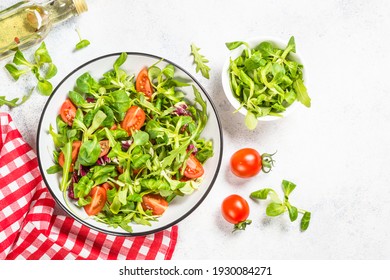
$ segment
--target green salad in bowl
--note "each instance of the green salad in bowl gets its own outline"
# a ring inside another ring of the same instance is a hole
[[[301,59],[296,53],[296,46],[294,37],[291,37],[286,45],[282,43],[279,39],[261,38],[250,39],[246,42],[242,41],[237,41],[226,43],[227,48],[232,51],[224,65],[222,73],[222,82],[223,88],[228,99],[235,109],[245,115],[245,124],[251,130],[256,128],[258,121],[267,121],[279,119],[287,114],[295,106],[297,101],[307,107],[311,107],[311,100],[308,94],[304,81],[305,76],[303,64]]]
[[[113,62],[112,66],[97,77],[93,76],[90,71],[83,71],[83,67],[89,68],[94,62],[82,67],[72,74],[73,86],[57,94],[62,95],[54,104],[51,99],[46,106],[59,107],[53,112],[45,109],[40,125],[38,140],[40,167],[43,171],[46,183],[59,204],[72,216],[91,227],[115,234],[143,234],[162,229],[175,223],[186,216],[197,207],[207,194],[215,180],[219,168],[221,156],[221,132],[218,119],[215,112],[209,108],[210,101],[200,85],[181,68],[165,60],[150,55],[122,53],[113,60],[113,56],[104,57],[95,62],[107,64],[107,60]],[[52,153],[52,162],[50,166],[43,158],[47,158],[42,149],[47,140],[46,135],[50,135],[53,144],[49,145]],[[138,71],[130,72],[124,67],[131,63],[138,65]],[[194,193],[198,193],[187,203],[178,200]],[[205,171],[206,164],[210,164],[210,173]],[[178,208],[172,212],[169,208]],[[129,55],[133,62],[128,62]]]

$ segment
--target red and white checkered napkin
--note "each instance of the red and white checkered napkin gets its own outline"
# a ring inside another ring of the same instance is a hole
[[[48,190],[44,184],[39,170],[36,155],[29,145],[24,141],[15,126],[9,114],[0,112],[0,252],[0,259],[137,259],[141,260],[148,259],[171,259],[177,240],[177,225],[152,235],[132,237],[120,237],[104,234],[91,229],[79,223],[72,218],[53,214],[55,203]]]

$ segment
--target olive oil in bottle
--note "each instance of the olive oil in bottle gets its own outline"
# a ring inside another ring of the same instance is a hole
[[[18,48],[22,50],[30,47],[44,40],[44,39],[55,24],[87,11],[88,9],[85,0],[49,0],[43,3],[33,3],[29,1],[22,1],[0,12],[0,59],[3,59],[11,54]]]

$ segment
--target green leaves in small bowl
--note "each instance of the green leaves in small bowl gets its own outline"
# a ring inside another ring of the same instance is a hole
[[[297,101],[298,101],[307,107],[311,107],[311,101],[304,83],[303,66],[295,54],[296,50],[295,37],[291,37],[286,47],[282,48],[280,43],[265,40],[246,42],[238,41],[226,43],[227,48],[233,51],[228,61],[225,65],[223,73],[223,86],[228,98],[236,110],[246,113],[245,123],[248,128],[252,130],[256,128],[259,119],[268,120],[281,118],[288,108]]]

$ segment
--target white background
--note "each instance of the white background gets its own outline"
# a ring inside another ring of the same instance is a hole
[[[222,121],[224,133],[224,155],[219,177],[209,195],[198,209],[179,224],[179,238],[173,260],[248,259],[318,259],[332,260],[349,259],[390,259],[390,174],[389,170],[390,148],[389,122],[390,118],[389,64],[390,1],[342,0],[316,1],[214,0],[182,1],[176,0],[153,1],[125,0],[87,0],[90,11],[55,27],[45,41],[59,72],[52,81],[55,85],[68,73],[80,64],[98,56],[113,52],[132,51],[151,53],[173,61],[195,75],[212,97]],[[291,35],[295,36],[298,54],[302,57],[306,71],[306,85],[313,101],[310,110],[302,106],[288,118],[271,123],[261,123],[255,131],[250,132],[244,127],[242,115],[232,114],[233,109],[224,95],[221,84],[221,68],[229,53],[224,43],[259,36],[273,36],[287,42]],[[283,178],[297,183],[297,187],[289,199],[295,206],[312,211],[312,221],[306,233],[299,232],[299,222],[290,223],[287,215],[271,219],[265,216],[265,203],[256,203],[250,200],[252,223],[245,232],[231,233],[232,227],[220,216],[220,205],[225,196],[236,193],[248,198],[251,191],[269,186],[281,192],[280,184]],[[275,168],[271,173],[259,175],[249,180],[238,179],[229,172],[229,158],[233,152],[244,147],[254,147],[262,153],[277,151]],[[28,102],[14,110],[2,109],[9,112],[28,143],[35,149],[35,140],[39,117],[47,98],[35,93]],[[6,95],[9,99],[24,94],[32,85],[32,80],[26,78],[14,83],[5,71],[0,70],[1,95]],[[195,43],[210,61],[210,81],[196,73],[190,54],[190,43]],[[78,52],[72,52],[78,38],[74,28],[79,28],[82,36],[92,41],[90,46]],[[6,0],[0,2],[0,8],[5,8],[17,1]],[[1,69],[11,59],[1,61]]]

